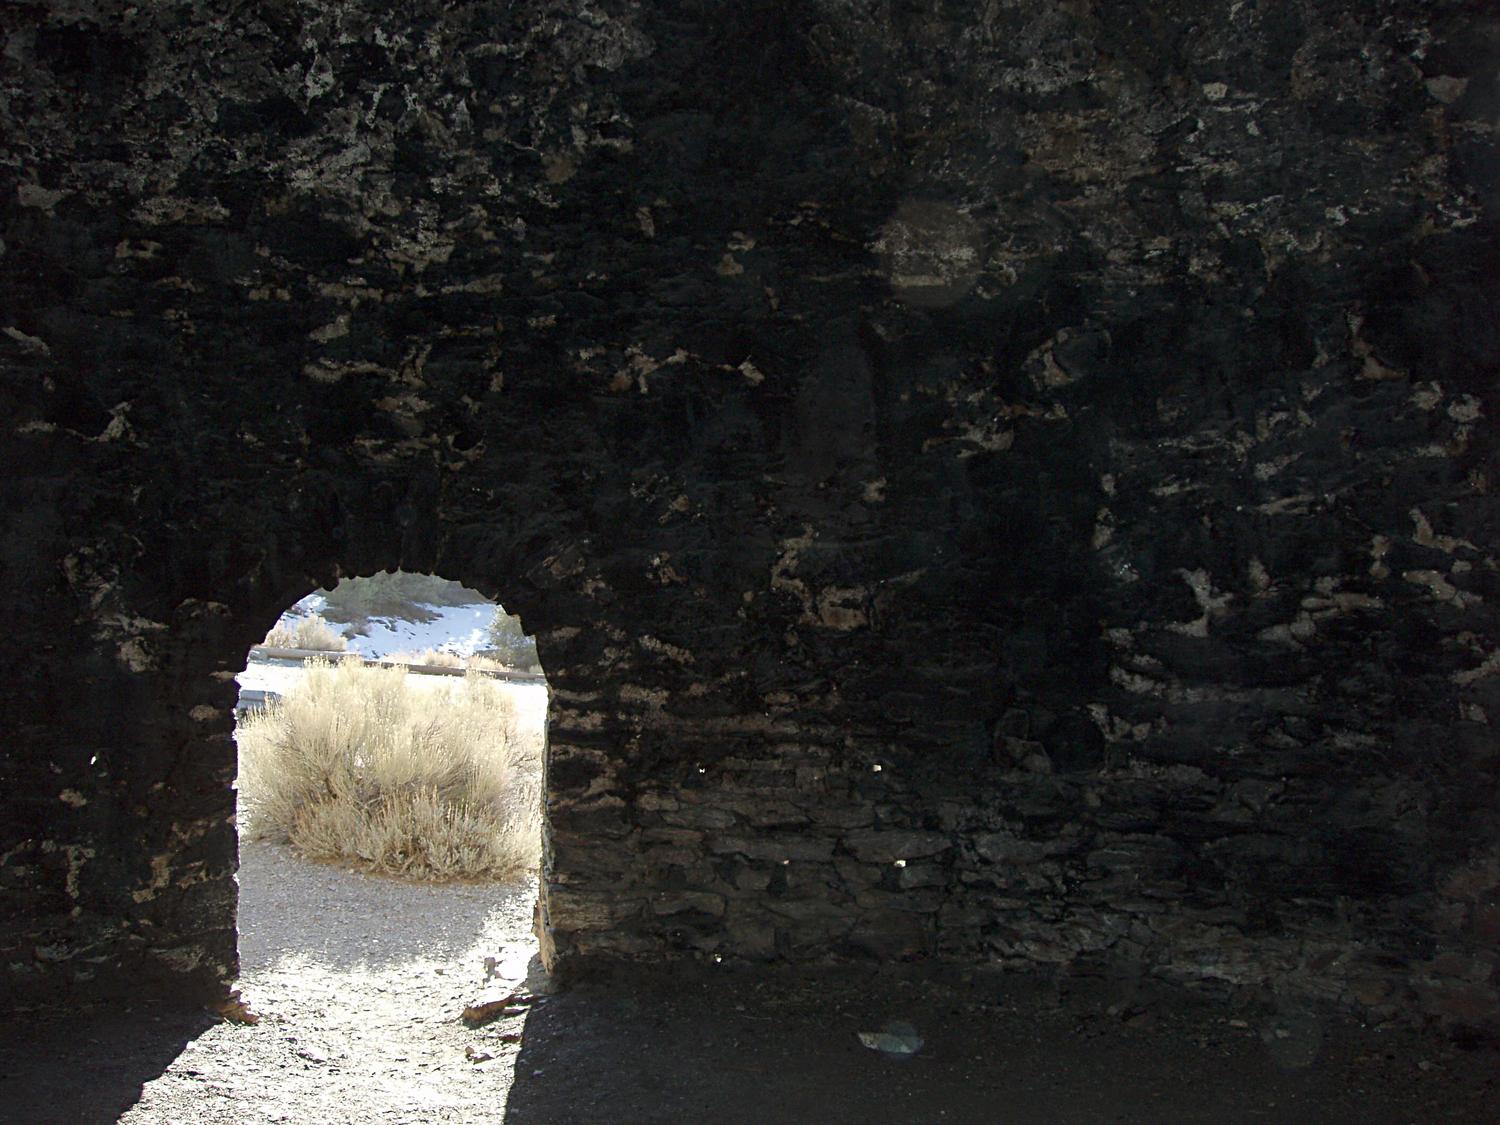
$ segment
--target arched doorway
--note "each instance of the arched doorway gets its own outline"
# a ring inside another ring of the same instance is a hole
[[[526,1005],[510,1005],[478,1027],[462,1025],[454,1017],[467,1007],[545,987],[532,928],[540,863],[541,769],[545,747],[546,681],[518,621],[481,594],[435,576],[383,572],[301,598],[249,652],[237,722],[240,1000],[228,1008],[231,1017],[272,1020],[286,1065],[308,1080],[298,1097],[325,1097],[342,1086],[386,1085],[413,1115],[437,1111],[452,1097],[452,1068],[513,1056]],[[405,1072],[399,1084],[391,1080],[397,1061]]]

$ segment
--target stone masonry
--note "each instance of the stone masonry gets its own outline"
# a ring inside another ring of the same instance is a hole
[[[1500,1020],[1500,481],[1495,422],[1500,406],[1500,24],[1491,5],[1460,0],[926,0],[495,0],[70,0],[0,7],[0,585],[0,990],[10,1003],[220,989],[235,973],[233,674],[279,611],[320,584],[388,568],[436,572],[500,598],[534,634],[553,688],[541,922],[557,970],[686,957],[758,962],[872,958],[1140,974],[1209,989],[1273,990],[1367,1014],[1479,1028]]]

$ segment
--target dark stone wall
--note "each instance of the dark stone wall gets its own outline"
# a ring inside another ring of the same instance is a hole
[[[15,1000],[217,986],[234,971],[232,674],[277,612],[321,582],[395,566],[447,575],[502,599],[535,634],[553,689],[543,921],[557,967],[676,956],[921,958],[1148,974],[1208,987],[1263,989],[1470,1026],[1496,1018],[1500,911],[1497,391],[1497,22],[1489,5],[1463,2],[696,2],[283,0],[254,4],[75,2],[0,10],[0,501],[4,506],[0,704],[0,980]]]

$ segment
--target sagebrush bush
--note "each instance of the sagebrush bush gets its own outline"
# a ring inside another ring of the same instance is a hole
[[[541,741],[518,737],[514,708],[505,687],[478,675],[430,689],[411,686],[402,668],[313,661],[295,691],[239,721],[240,796],[247,838],[288,842],[311,859],[349,864],[373,871],[422,880],[509,879],[535,868],[539,860]]]
[[[279,621],[270,631],[262,642],[265,646],[336,652],[347,651],[347,639],[331,627],[323,617],[315,614],[297,619],[290,627]]]

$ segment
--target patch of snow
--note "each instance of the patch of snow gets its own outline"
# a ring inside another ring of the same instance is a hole
[[[326,598],[320,592],[307,595],[284,612],[281,617],[281,623],[294,622],[297,618],[314,614],[321,614],[326,604]]]
[[[415,653],[431,649],[467,657],[486,646],[486,634],[495,612],[494,604],[486,602],[461,606],[428,606],[422,607],[436,615],[431,621],[418,622],[394,618],[370,618],[367,632],[362,635],[346,635],[352,651],[368,658],[378,658],[402,651]]]

